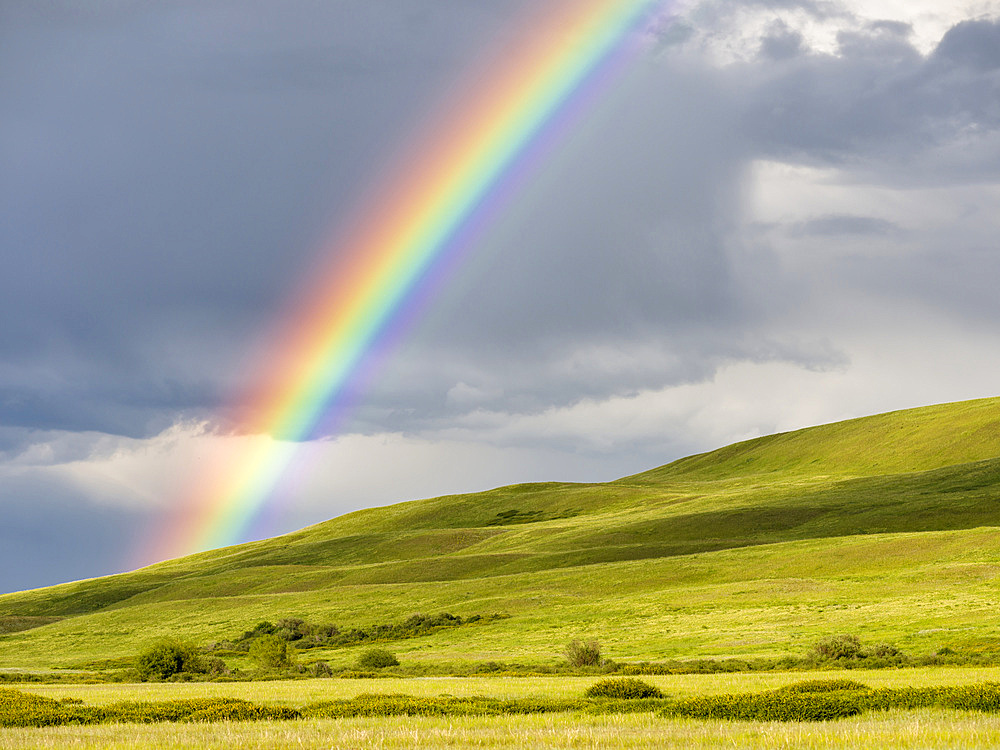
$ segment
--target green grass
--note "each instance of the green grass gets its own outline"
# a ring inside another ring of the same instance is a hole
[[[994,747],[1000,742],[1000,717],[993,714],[927,708],[907,711],[873,712],[829,722],[741,722],[658,717],[651,712],[591,716],[583,711],[529,715],[359,718],[145,725],[137,724],[0,729],[0,748],[176,748],[485,747],[655,748],[659,747],[934,748]],[[353,698],[364,692],[402,693],[419,698],[465,697],[485,694],[500,699],[577,699],[596,678],[552,677],[510,679],[495,678],[384,680],[373,684],[370,680],[321,680],[236,684],[140,684],[136,685],[24,686],[23,691],[51,699],[77,698],[87,705],[104,706],[125,701],[201,701],[224,698],[297,708],[313,702]],[[794,673],[660,676],[645,679],[673,698],[692,698],[728,693],[769,691],[801,683],[804,676]],[[959,685],[998,678],[1000,668],[926,668],[865,672],[860,681],[874,688],[935,687]],[[819,674],[823,680],[858,680],[856,671],[838,671]]]
[[[964,654],[1000,654],[1000,622],[993,616],[1000,582],[1000,399],[986,399],[885,414],[748,441],[610,483],[517,485],[474,494],[427,499],[353,513],[285,536],[173,560],[135,572],[0,597],[0,623],[16,624],[0,636],[0,669],[82,668],[89,663],[128,656],[160,636],[181,636],[200,644],[231,638],[263,620],[293,616],[350,627],[400,621],[415,613],[508,613],[509,619],[391,643],[404,665],[465,663],[490,660],[555,665],[571,638],[597,639],[616,662],[701,657],[802,655],[819,637],[854,632],[867,643],[888,641],[913,654],[929,654],[946,646]],[[356,660],[358,648],[312,649],[301,658],[345,666]]]
[[[738,747],[755,750],[790,747],[812,750],[883,748],[887,750],[945,750],[1000,746],[1000,716],[926,709],[920,711],[868,714],[827,724],[774,722],[760,723],[661,719],[649,713],[605,716],[550,714],[503,717],[390,717],[373,722],[370,718],[305,720],[293,722],[230,722],[206,725],[169,724],[116,726],[112,725],[0,730],[0,748],[7,750],[97,750],[130,750],[134,748],[202,750],[282,750],[286,748],[322,750],[333,748],[408,750],[412,748],[550,748],[656,750],[666,747],[709,749]]]

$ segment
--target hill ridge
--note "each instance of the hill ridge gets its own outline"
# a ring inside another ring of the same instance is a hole
[[[0,618],[37,618],[38,628],[0,637],[0,647],[17,644],[30,662],[68,633],[76,633],[77,652],[104,648],[86,632],[115,627],[129,639],[170,631],[178,616],[192,633],[220,639],[239,618],[275,616],[295,610],[362,621],[382,609],[382,621],[440,605],[472,615],[471,607],[518,612],[529,620],[550,607],[591,614],[567,616],[566,624],[595,622],[590,600],[615,608],[621,581],[599,594],[587,591],[585,580],[606,581],[621,571],[660,571],[644,583],[641,577],[628,585],[648,588],[645,597],[670,599],[683,570],[713,559],[721,571],[735,558],[764,559],[790,543],[813,543],[823,549],[853,549],[892,537],[916,565],[924,545],[946,533],[978,538],[975,530],[1000,526],[1000,397],[890,412],[761,437],[690,457],[608,483],[551,482],[500,487],[478,493],[444,496],[357,511],[286,535],[168,561],[123,574],[0,596]],[[761,573],[747,569],[738,574],[768,590]],[[811,581],[809,561],[800,561],[803,570],[788,580]],[[490,624],[490,628],[525,627],[514,624]],[[144,621],[155,610],[159,624]],[[626,608],[633,618],[643,607]]]

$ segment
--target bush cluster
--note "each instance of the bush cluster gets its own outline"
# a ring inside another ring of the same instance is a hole
[[[823,680],[808,680],[793,684],[780,689],[779,692],[792,693],[803,693],[808,694],[839,691],[862,691],[870,689],[865,685],[857,681],[846,679],[827,679]]]
[[[686,699],[673,703],[660,713],[664,716],[679,716],[702,719],[718,719],[760,721],[823,721],[857,715],[862,709],[854,693],[835,692],[823,693],[800,693],[775,691],[770,693],[748,694],[727,694]]]
[[[652,663],[646,662],[623,665],[616,671],[625,675],[656,675],[747,672],[836,668],[878,668],[947,663],[970,663],[965,659],[953,654],[944,655],[940,653],[932,657],[912,658],[891,644],[881,643],[866,647],[856,635],[845,634],[825,638],[815,644],[808,653],[801,657],[787,656],[776,658],[761,657],[751,658],[673,660]]]
[[[393,666],[398,666],[399,662],[395,655],[385,649],[375,648],[370,648],[361,653],[357,659],[356,664],[359,669],[364,670],[381,669]]]
[[[249,657],[262,669],[279,669],[290,666],[293,660],[294,656],[288,642],[275,634],[264,634],[255,638],[249,643],[248,652]]]
[[[848,633],[825,638],[815,644],[806,659],[825,666],[834,661],[839,666],[849,667],[856,666],[875,667],[902,666],[910,661],[909,657],[892,644],[881,643],[870,646],[863,646],[859,638]]]
[[[584,642],[580,640],[573,640],[567,646],[565,650],[566,657],[569,664],[574,667],[599,666],[602,661],[600,644],[596,641],[592,641]]]
[[[223,661],[216,657],[207,658],[202,656],[196,647],[189,643],[173,639],[165,639],[154,644],[141,653],[135,660],[135,667],[139,677],[142,681],[175,679],[183,675],[191,675],[222,674],[226,672],[226,667]]]
[[[948,687],[871,689],[851,681],[810,681],[769,692],[719,695],[677,700],[651,698],[497,699],[482,697],[422,697],[392,694],[364,694],[352,699],[314,703],[302,709],[256,704],[240,699],[218,698],[148,702],[123,702],[93,708],[72,699],[61,701],[0,687],[0,727],[35,727],[71,724],[276,720],[309,717],[485,715],[526,714],[573,711],[600,714],[658,711],[661,716],[754,721],[824,721],[850,716],[871,710],[904,709],[931,707],[1000,713],[1000,683]]]
[[[473,615],[465,618],[448,613],[433,615],[414,614],[403,622],[378,624],[367,627],[357,627],[341,628],[334,624],[313,624],[299,618],[283,618],[276,623],[262,621],[233,641],[215,644],[215,650],[247,651],[252,643],[264,636],[274,636],[295,645],[296,649],[301,650],[319,647],[344,647],[373,642],[397,640],[423,636],[441,629],[476,623],[486,623],[509,617],[503,614]]]
[[[328,701],[313,704],[303,709],[304,716],[314,718],[339,718],[365,716],[438,716],[527,714],[566,711],[584,709],[593,704],[587,701],[570,699],[506,700],[481,697],[421,697],[399,694],[362,694],[352,699]]]
[[[0,727],[34,727],[70,724],[187,722],[231,720],[270,720],[300,718],[302,712],[288,707],[261,705],[238,699],[218,698],[148,702],[130,701],[95,707],[81,705],[79,700],[59,701],[14,690],[0,688]]]
[[[943,687],[870,689],[859,683],[848,680],[810,681],[763,693],[728,694],[681,700],[667,705],[660,713],[665,716],[684,716],[693,718],[768,721],[821,721],[845,717],[873,710],[910,709],[933,707],[996,713],[1000,711],[1000,683],[984,683],[976,685]]]
[[[589,687],[584,694],[587,698],[600,698],[621,699],[625,700],[651,698],[663,698],[662,692],[654,686],[634,678],[610,678],[600,680]]]

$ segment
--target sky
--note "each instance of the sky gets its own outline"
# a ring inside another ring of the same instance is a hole
[[[1000,350],[1000,0],[685,0],[665,5],[657,23],[644,29],[643,52],[571,127],[413,321],[339,428],[301,446],[312,468],[251,536],[278,534],[364,507],[527,481],[604,481],[750,437],[899,408],[996,395]],[[266,359],[266,335],[292,306],[319,258],[338,251],[329,241],[381,175],[391,174],[403,146],[483,55],[526,33],[534,0],[162,0],[5,0],[0,15],[0,593],[118,572],[138,565],[137,548],[165,522],[193,471],[265,436],[236,433],[217,416]]]

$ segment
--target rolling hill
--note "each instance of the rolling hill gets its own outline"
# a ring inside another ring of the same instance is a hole
[[[557,662],[566,641],[579,636],[597,638],[615,660],[800,653],[820,636],[850,631],[869,641],[890,641],[917,654],[948,647],[1000,651],[1000,620],[995,614],[1000,585],[1000,399],[993,398],[894,412],[759,438],[683,459],[638,475],[598,484],[547,483],[509,486],[475,494],[448,496],[359,511],[280,537],[184,557],[130,573],[0,596],[0,629],[28,628],[0,636],[0,668],[65,668],[135,652],[152,637],[177,634],[201,643],[235,636],[260,620],[286,617],[353,625],[398,621],[416,612],[507,613],[510,618],[395,643],[393,649],[410,661],[510,659]],[[321,654],[332,662],[351,659],[350,649]]]

